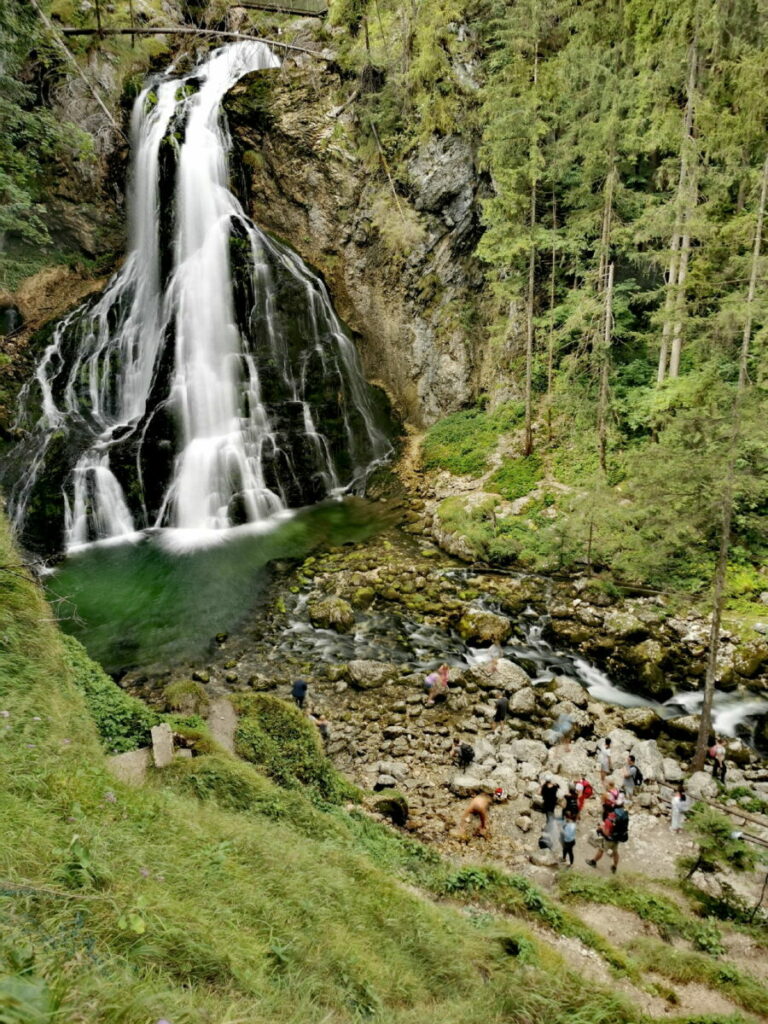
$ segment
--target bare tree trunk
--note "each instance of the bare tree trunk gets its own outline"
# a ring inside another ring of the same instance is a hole
[[[686,100],[681,143],[680,171],[675,203],[676,207],[675,224],[670,249],[670,258],[657,379],[658,384],[664,381],[667,371],[670,336],[672,334],[672,355],[670,359],[670,376],[677,376],[684,318],[684,287],[687,270],[688,253],[690,249],[690,232],[684,232],[683,226],[690,218],[688,200],[691,147],[693,133],[695,106],[694,98],[697,81],[698,55],[697,37],[693,39],[690,51]],[[671,368],[674,360],[676,368],[674,375]],[[677,343],[676,360],[674,354]]]
[[[556,247],[557,211],[555,191],[553,185],[552,200],[552,211],[553,227],[550,286],[550,326],[548,338],[547,365],[547,426],[548,440],[551,441],[552,435],[552,420],[554,349],[555,332],[554,319],[556,272]]]
[[[530,248],[528,266],[528,281],[526,307],[527,332],[526,337],[525,413],[525,430],[524,455],[529,456],[533,450],[532,417],[532,382],[534,331],[534,325],[533,320],[534,310],[535,264],[536,253],[534,242],[534,233],[536,213],[536,184],[534,179],[531,190],[530,227]]]
[[[692,764],[694,771],[702,769],[705,762],[709,737],[711,732],[711,715],[716,678],[717,656],[719,650],[721,622],[724,602],[728,556],[730,551],[737,449],[741,426],[741,408],[748,381],[748,361],[751,342],[752,312],[760,261],[763,226],[768,188],[768,156],[763,170],[747,299],[745,322],[739,361],[739,379],[733,411],[733,422],[722,502],[720,542],[716,566],[712,604],[712,613],[704,694],[696,750]]]
[[[609,399],[609,373],[612,320],[612,303],[614,276],[614,263],[608,266],[608,275],[605,292],[603,335],[601,358],[599,395],[598,404],[598,428],[600,465],[604,475],[607,471],[606,451],[607,447],[607,423]]]

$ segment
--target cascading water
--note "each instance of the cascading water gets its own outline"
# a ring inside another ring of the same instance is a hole
[[[266,45],[246,40],[218,50],[193,73],[147,86],[135,102],[132,118],[132,180],[129,193],[130,243],[125,263],[100,296],[68,316],[56,328],[23,398],[18,426],[28,434],[17,450],[10,497],[10,513],[29,545],[47,551],[125,536],[148,527],[175,527],[188,531],[219,531],[240,523],[257,523],[279,511],[361,487],[371,468],[388,455],[391,446],[375,421],[370,389],[363,379],[354,348],[336,316],[323,283],[288,249],[255,227],[228,186],[229,138],[219,113],[224,94],[246,73],[278,68],[277,60]],[[52,536],[51,521],[63,524]]]

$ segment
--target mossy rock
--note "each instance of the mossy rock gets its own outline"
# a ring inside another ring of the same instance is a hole
[[[166,686],[163,692],[163,696],[168,710],[178,712],[184,715],[203,715],[207,714],[210,702],[207,694],[201,683],[193,680],[176,680]]]
[[[355,622],[355,617],[353,608],[347,601],[340,597],[330,596],[309,603],[308,610],[310,620],[315,627],[331,629],[341,633],[346,633],[353,629]]]
[[[383,790],[373,803],[375,809],[399,827],[404,827],[408,821],[409,813],[409,806],[407,800],[400,792],[393,790]]]
[[[476,642],[482,645],[503,644],[512,634],[512,624],[507,618],[488,611],[477,609],[468,609],[458,622],[458,630],[463,639],[469,642]]]

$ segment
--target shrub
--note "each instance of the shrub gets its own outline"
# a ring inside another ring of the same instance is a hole
[[[427,433],[422,444],[423,463],[427,469],[445,469],[457,475],[481,475],[487,468],[487,457],[494,450],[501,435],[514,429],[519,422],[522,414],[522,407],[519,403],[511,402],[500,406],[490,413],[476,408],[451,414],[433,425]]]
[[[501,494],[505,499],[512,501],[524,496],[534,489],[538,481],[542,478],[543,472],[540,456],[534,454],[526,457],[505,460],[486,482],[484,489]]]
[[[161,721],[160,716],[141,701],[122,691],[97,663],[91,660],[84,648],[74,637],[63,635],[62,640],[72,679],[84,695],[91,716],[107,751],[113,754],[125,752],[147,745],[151,742],[150,729]]]
[[[187,714],[203,715],[207,714],[209,703],[209,697],[201,683],[190,680],[177,680],[167,685],[163,692],[163,696],[169,709]]]
[[[255,694],[238,697],[234,703],[241,714],[235,737],[236,750],[239,756],[259,767],[266,775],[282,786],[293,788],[301,786],[308,787],[308,795],[333,803],[352,798],[358,792],[334,768],[324,753],[318,732],[299,709],[273,696],[265,694]]]

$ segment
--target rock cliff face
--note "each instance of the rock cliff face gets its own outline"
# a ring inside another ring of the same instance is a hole
[[[287,60],[279,73],[256,73],[236,86],[226,104],[239,164],[244,168],[243,198],[255,222],[289,242],[325,276],[339,312],[357,336],[368,378],[384,386],[401,417],[419,427],[471,400],[481,368],[473,325],[483,275],[473,253],[479,233],[478,197],[481,186],[470,141],[457,136],[431,140],[413,155],[407,166],[407,182],[398,182],[396,198],[379,166],[374,174],[353,151],[354,102],[343,108],[336,101],[355,86],[340,79],[332,62],[305,57]]]

